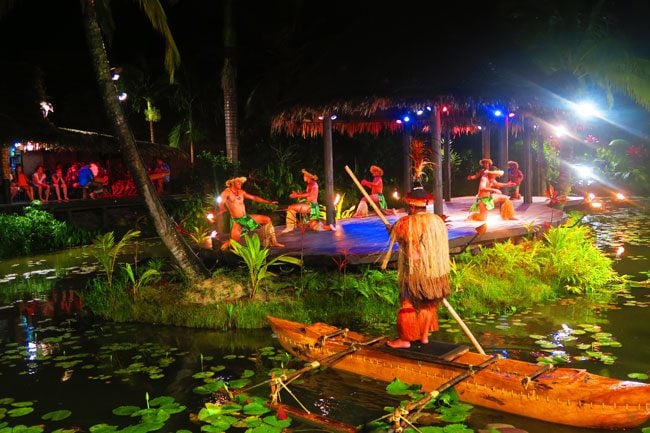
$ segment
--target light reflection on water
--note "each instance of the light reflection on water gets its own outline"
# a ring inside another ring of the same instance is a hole
[[[191,376],[212,367],[225,366],[214,376],[228,381],[239,377],[246,370],[254,371],[253,384],[265,381],[269,367],[287,364],[285,360],[270,361],[259,354],[262,348],[278,345],[268,330],[222,332],[129,324],[87,323],[78,316],[80,305],[74,306],[75,296],[68,291],[63,305],[63,292],[59,291],[56,300],[46,295],[36,302],[25,301],[0,310],[0,397],[13,397],[17,400],[37,400],[38,415],[21,419],[19,423],[29,425],[41,423],[39,416],[53,408],[71,409],[74,414],[64,426],[80,426],[84,431],[97,422],[118,423],[111,410],[122,405],[143,405],[143,395],[171,395],[196,413],[206,398],[191,391],[203,382]],[[534,361],[539,357],[553,355],[567,360],[569,366],[587,369],[594,373],[623,379],[632,372],[647,372],[650,353],[648,322],[649,288],[637,288],[611,305],[593,305],[580,298],[565,299],[553,304],[540,305],[508,315],[489,315],[464,320],[488,353],[498,353],[506,357]],[[311,411],[355,425],[382,416],[384,407],[396,405],[399,401],[385,393],[385,384],[329,369],[306,377],[291,390]],[[595,229],[598,245],[615,259],[617,270],[639,281],[646,280],[650,253],[650,216],[646,208],[629,208],[587,217],[583,220]],[[534,433],[582,433],[599,431],[557,426],[475,407],[468,425],[477,430],[495,422],[507,423]],[[88,253],[71,252],[74,259],[60,266],[48,258],[1,264],[0,277],[23,275],[43,267],[69,270],[91,266]],[[442,321],[438,339],[467,344],[466,338],[453,322]],[[183,428],[199,431],[184,413],[167,431]],[[138,363],[160,368],[161,377],[136,369]],[[63,311],[68,313],[68,320],[58,324],[52,318]],[[617,359],[595,359],[586,352],[606,354]],[[298,406],[291,398],[284,396],[284,403]],[[259,395],[266,397],[269,391],[260,386]],[[621,245],[626,251],[617,257],[616,252]],[[599,338],[604,333],[612,334],[608,339]]]

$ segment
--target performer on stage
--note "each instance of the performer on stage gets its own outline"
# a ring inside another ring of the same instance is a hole
[[[372,165],[369,170],[373,176],[373,180],[369,181],[365,179],[360,180],[362,185],[371,189],[370,193],[370,197],[379,207],[383,214],[388,215],[396,215],[397,213],[395,209],[388,209],[386,200],[383,194],[383,182],[382,178],[383,174],[383,170],[379,167],[375,165]],[[354,217],[359,218],[368,216],[368,205],[366,197],[362,197],[357,207]]]
[[[264,241],[267,246],[278,247],[283,247],[285,246],[277,241],[274,229],[271,220],[268,216],[255,214],[247,214],[245,206],[244,199],[247,199],[261,203],[272,204],[278,204],[278,201],[272,201],[250,194],[243,190],[242,185],[247,180],[246,177],[236,177],[226,181],[226,189],[221,193],[220,214],[227,210],[231,217],[231,221],[232,225],[230,235],[230,239],[240,242],[241,235],[256,230],[259,226],[264,226]],[[227,249],[229,244],[225,242],[221,249]]]
[[[391,253],[394,242],[399,242],[398,275],[398,284],[400,303],[397,319],[398,338],[387,343],[391,348],[408,348],[415,340],[427,345],[429,332],[439,330],[437,311],[438,304],[451,293],[449,276],[450,268],[448,233],[444,222],[437,214],[427,213],[417,213],[400,218],[391,229],[390,244],[387,254]],[[383,267],[388,263],[385,259]]]
[[[486,170],[480,180],[476,201],[470,208],[470,214],[468,220],[483,221],[487,220],[488,211],[495,208],[495,205],[501,204],[500,210],[502,219],[507,220],[516,220],[514,206],[507,195],[503,194],[499,188],[516,186],[514,182],[501,183],[496,181],[496,178],[502,176],[504,172],[493,166]]]
[[[479,161],[481,168],[475,173],[467,176],[467,180],[472,180],[481,179],[481,178],[486,170],[489,170],[493,163],[493,161],[492,160],[488,158],[484,158]]]
[[[319,190],[317,182],[318,177],[302,168],[303,179],[307,186],[305,192],[300,192],[294,191],[290,194],[290,198],[302,198],[306,199],[306,203],[295,203],[288,206],[286,218],[286,226],[282,233],[293,232],[297,222],[297,214],[308,215],[310,229],[316,231],[335,231],[337,227],[325,223],[320,220],[320,209],[318,203],[318,192]]]

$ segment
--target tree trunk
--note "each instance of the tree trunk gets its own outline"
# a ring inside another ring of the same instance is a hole
[[[444,200],[448,202],[451,200],[451,133],[447,131],[444,144],[444,157],[443,170]]]
[[[154,123],[151,119],[149,122],[150,137],[150,141],[152,144],[155,143],[154,127]]]
[[[1,152],[1,158],[0,156],[2,166],[1,170],[2,178],[2,191],[5,203],[9,204],[11,202],[10,191],[10,181],[11,177],[9,161],[9,146],[0,146]]]
[[[432,116],[432,125],[430,134],[432,150],[432,158],[434,173],[434,213],[438,215],[443,215],[444,211],[442,175],[441,152],[441,115],[439,106],[435,104]]]
[[[237,72],[235,50],[235,29],[233,11],[233,4],[232,0],[226,0],[224,7],[224,62],[222,74],[221,84],[224,96],[225,133],[226,143],[226,156],[233,162],[238,162],[238,132],[237,115],[238,111],[237,92]]]
[[[116,88],[110,76],[110,66],[98,22],[96,12],[95,0],[83,0],[84,28],[98,84],[107,115],[110,120],[124,160],[133,178],[134,183],[142,197],[158,234],[178,265],[193,281],[209,276],[209,272],[177,231],[165,208],[162,204],[148,175],[143,162],[137,150],[136,143],[118,99]]]

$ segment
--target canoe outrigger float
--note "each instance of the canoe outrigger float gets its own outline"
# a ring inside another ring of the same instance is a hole
[[[583,369],[557,368],[471,352],[466,346],[435,342],[409,349],[393,349],[387,346],[383,338],[369,338],[361,334],[322,323],[308,325],[268,316],[269,323],[283,348],[296,357],[312,364],[320,362],[333,368],[382,381],[390,382],[396,378],[405,383],[421,385],[423,390],[435,397],[436,391],[454,386],[461,401],[495,410],[537,419],[548,422],[580,427],[607,429],[625,429],[639,426],[650,418],[650,384],[613,379],[592,374]]]

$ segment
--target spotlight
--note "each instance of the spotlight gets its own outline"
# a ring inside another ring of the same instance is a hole
[[[493,112],[494,116],[499,117],[503,115],[503,112],[500,110],[498,109]]]
[[[337,115],[333,115],[329,118],[332,120],[336,120],[337,119]]]
[[[404,122],[408,123],[410,121],[410,117],[408,116],[404,116],[403,119]]]
[[[418,109],[420,110],[417,110],[416,114],[419,116],[423,114],[424,111],[422,109]]]

